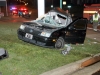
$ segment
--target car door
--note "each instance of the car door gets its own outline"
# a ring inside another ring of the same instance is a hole
[[[66,31],[65,38],[65,42],[70,43],[84,43],[85,38],[86,34],[87,26],[87,19],[85,18],[80,18],[74,21],[68,26],[67,27],[65,33]]]

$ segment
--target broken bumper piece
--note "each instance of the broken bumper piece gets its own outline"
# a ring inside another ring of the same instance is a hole
[[[0,48],[0,60],[8,57],[8,53],[4,48]]]

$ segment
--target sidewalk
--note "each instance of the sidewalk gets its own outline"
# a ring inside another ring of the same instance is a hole
[[[100,62],[94,64],[90,66],[87,67],[82,67],[82,64],[84,64],[85,61],[87,61],[93,57],[87,57],[87,58],[71,63],[67,65],[62,66],[55,69],[46,72],[42,74],[39,75],[92,75],[94,73],[100,70]],[[96,56],[99,56],[99,58],[100,58],[100,54],[97,54]],[[94,61],[96,58],[93,58]],[[99,60],[100,60],[100,59]]]
[[[69,75],[91,75],[100,70],[100,62],[99,62],[95,64],[87,67],[74,72],[71,74]],[[66,75],[67,75],[67,74],[66,73]],[[99,75],[100,75],[100,74],[99,73]]]
[[[46,72],[42,74],[39,75],[91,75],[99,70],[100,70],[100,62],[96,63],[93,65],[83,68],[80,67],[80,66],[83,62],[88,60],[92,58],[93,57],[87,57],[87,58],[74,62],[64,66],[59,67],[50,71]],[[100,30],[99,30],[96,32],[94,32],[92,28],[88,28],[87,31],[86,37],[94,40],[100,42]],[[100,57],[100,54],[99,55]],[[94,59],[95,61],[95,58]]]
[[[100,42],[100,30],[99,28],[97,32],[93,31],[93,29],[92,28],[88,28],[87,30],[87,34],[86,37],[97,41]]]

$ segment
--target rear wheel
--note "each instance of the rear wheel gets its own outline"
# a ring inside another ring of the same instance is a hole
[[[19,16],[20,18],[20,14],[18,14]]]
[[[58,49],[64,48],[65,41],[64,40],[62,37],[59,37],[55,44],[55,48]]]

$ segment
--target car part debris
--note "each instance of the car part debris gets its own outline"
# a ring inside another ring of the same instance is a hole
[[[8,53],[4,48],[0,48],[0,60],[8,57]]]

